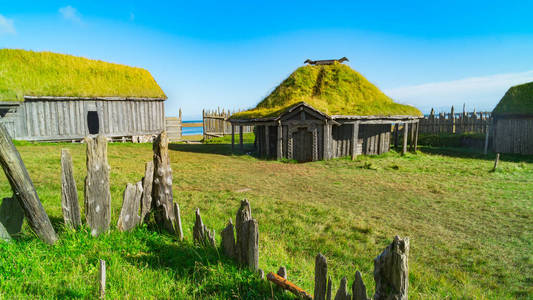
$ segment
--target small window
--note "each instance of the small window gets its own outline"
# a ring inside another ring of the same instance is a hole
[[[99,132],[99,121],[98,112],[96,111],[88,111],[87,118],[87,124],[88,126],[89,134],[98,134]]]

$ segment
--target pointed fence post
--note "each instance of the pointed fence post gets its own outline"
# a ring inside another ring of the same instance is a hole
[[[351,296],[348,292],[347,282],[347,278],[345,277],[344,276],[341,280],[340,285],[337,291],[336,295],[334,299],[337,300],[351,300]]]
[[[145,175],[142,179],[143,191],[141,202],[141,209],[140,222],[147,222],[147,216],[150,211],[152,207],[152,191],[153,183],[154,167],[153,160],[145,163]]]
[[[352,294],[353,300],[368,300],[366,289],[366,287],[363,282],[361,272],[357,271],[356,270],[355,279],[352,286]]]
[[[117,226],[119,231],[128,231],[132,229],[139,224],[141,219],[139,215],[138,215],[140,207],[143,190],[141,180],[135,184],[128,183],[123,193],[123,201],[121,210]]]
[[[21,158],[3,124],[0,124],[0,163],[12,189],[23,209],[29,224],[33,231],[45,242],[49,244],[54,244],[57,239],[57,236],[35,190],[33,183]]]
[[[327,262],[326,257],[319,253],[316,257],[315,262],[315,283],[314,296],[314,300],[326,300],[326,295],[328,283],[327,284],[328,279],[327,274]]]
[[[73,167],[72,158],[68,149],[61,149],[61,170],[62,174],[61,179],[62,186],[61,193],[61,201],[64,221],[66,225],[72,228],[78,228],[81,224],[81,220],[80,209],[78,200],[78,196],[73,171]]]

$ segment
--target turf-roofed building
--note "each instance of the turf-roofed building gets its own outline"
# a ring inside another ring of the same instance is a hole
[[[533,154],[533,82],[515,86],[509,89],[493,111],[493,127],[494,131],[493,144],[493,151],[500,153]]]
[[[394,125],[403,125],[404,130],[411,130],[410,134],[412,143],[416,141],[418,122],[422,115],[419,110],[411,106],[396,103],[358,73],[348,66],[335,61],[328,64],[307,65],[299,68],[286,79],[268,96],[253,109],[231,115],[230,120],[235,131],[241,125],[254,125],[256,136],[255,142],[256,150],[260,156],[279,159],[285,158],[300,161],[326,160],[331,158],[362,154],[370,155],[383,153],[390,150],[391,134]]]
[[[79,140],[90,134],[103,134],[111,138],[127,138],[147,137],[161,132],[164,128],[164,103],[166,96],[149,72],[143,69],[67,55],[45,52],[38,52],[8,49],[0,49],[0,122],[5,126],[12,138],[22,140],[53,141],[68,140]]]

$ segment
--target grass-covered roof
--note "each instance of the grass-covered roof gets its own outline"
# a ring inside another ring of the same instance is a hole
[[[523,84],[511,87],[506,93],[497,105],[493,111],[494,114],[533,114],[533,82]]]
[[[148,71],[144,69],[68,55],[49,52],[39,52],[10,49],[0,49],[0,101],[23,101],[24,96],[84,97],[121,97],[144,98],[166,98],[165,94]]]
[[[358,72],[343,64],[336,63],[331,65],[317,66],[308,65],[300,67],[286,79],[268,96],[259,103],[256,108],[232,115],[231,119],[250,119],[276,117],[297,103],[304,102],[329,115],[359,115],[363,116],[376,115],[388,116],[397,115],[411,115],[422,116],[421,112],[415,107],[396,103],[377,88]]]

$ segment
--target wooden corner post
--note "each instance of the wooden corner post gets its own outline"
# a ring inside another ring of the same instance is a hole
[[[234,151],[235,137],[235,126],[232,122],[231,127],[231,149],[232,153]]]
[[[418,143],[419,131],[420,121],[419,119],[416,123],[416,129],[414,139],[414,151],[415,153],[418,149]]]
[[[408,138],[409,132],[409,123],[405,122],[404,124],[403,131],[403,142],[402,155],[404,155],[407,151]]]
[[[239,142],[241,152],[243,149],[244,151],[243,140],[243,127],[241,124],[239,127]]]
[[[281,121],[278,121],[277,130],[277,148],[276,146],[277,152],[277,160],[281,160],[283,155],[283,138]]]

